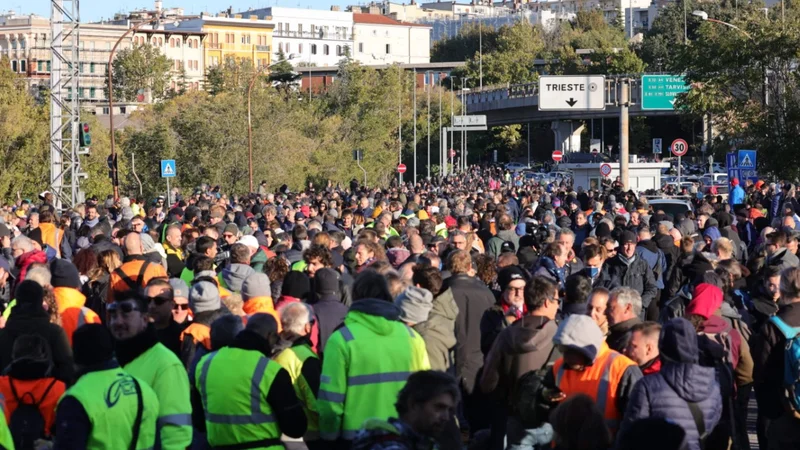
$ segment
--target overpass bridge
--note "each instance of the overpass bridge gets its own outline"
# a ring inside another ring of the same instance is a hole
[[[580,136],[584,126],[575,126],[574,121],[608,118],[618,118],[620,114],[620,87],[622,79],[628,79],[630,84],[630,101],[628,111],[630,117],[643,116],[674,116],[678,112],[674,110],[642,110],[641,105],[642,90],[640,74],[632,76],[607,76],[604,81],[605,109],[589,111],[584,110],[570,111],[539,111],[539,82],[515,84],[497,87],[488,87],[481,90],[465,93],[464,100],[468,115],[487,115],[487,127],[538,122],[552,122],[551,128],[555,134],[556,146],[567,152],[580,150]],[[654,75],[667,75],[656,72]]]
[[[487,126],[495,126],[517,124],[529,122],[564,120],[582,120],[619,117],[619,88],[621,79],[626,78],[630,80],[631,103],[629,109],[629,116],[670,116],[678,114],[673,110],[641,110],[641,78],[638,74],[634,76],[607,76],[605,80],[605,89],[606,109],[601,111],[538,111],[538,82],[517,84],[511,84],[499,87],[487,87],[482,90],[465,93],[465,101],[467,113],[471,115],[476,114],[487,115]]]

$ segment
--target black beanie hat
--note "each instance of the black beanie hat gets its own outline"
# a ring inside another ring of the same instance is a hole
[[[112,336],[104,324],[86,324],[76,329],[73,335],[73,357],[76,364],[84,366],[90,366],[103,363],[112,359],[114,354],[114,344]]]
[[[30,280],[24,280],[17,286],[15,294],[16,301],[21,305],[24,304],[32,304],[37,305],[41,308],[44,297],[44,289],[37,282]]]
[[[28,238],[37,243],[43,248],[44,248],[43,238],[42,236],[42,232],[40,228],[36,228],[32,230],[28,233]]]
[[[66,287],[76,289],[80,289],[81,287],[80,276],[76,267],[68,261],[61,259],[54,259],[50,265],[50,270],[52,275],[51,284],[54,288],[61,287]]]
[[[321,296],[324,295],[339,295],[339,288],[340,278],[339,274],[336,270],[328,268],[323,268],[316,271],[314,279],[314,291]]]
[[[308,277],[305,273],[296,271],[290,271],[285,277],[283,281],[281,293],[283,295],[296,298],[303,300],[307,299],[310,292],[310,281]]]

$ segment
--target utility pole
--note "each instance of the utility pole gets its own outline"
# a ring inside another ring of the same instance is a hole
[[[442,128],[442,92],[443,90],[441,86],[439,86],[439,121],[438,121],[440,129]],[[440,154],[440,169],[441,171],[441,166],[443,162],[443,160],[446,165],[446,153],[444,153],[445,157],[445,158],[442,158],[443,154]],[[428,173],[428,177],[430,180],[430,173]]]
[[[402,136],[402,107],[403,81],[403,76],[401,68],[399,64],[398,67],[399,81],[400,85],[398,89],[398,136],[399,140],[398,157],[398,165],[402,163],[402,143],[403,145]],[[398,171],[399,180],[399,184],[402,185],[403,181],[403,174]]]
[[[427,94],[427,125],[428,129],[427,134],[427,177],[430,178],[431,148],[431,113],[430,109],[431,105],[431,91],[433,79],[433,72],[427,72],[428,77]]]
[[[620,175],[623,186],[623,190],[627,191],[629,187],[629,99],[630,79],[620,79],[620,133]]]

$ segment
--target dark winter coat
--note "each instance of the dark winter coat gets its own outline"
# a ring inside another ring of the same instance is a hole
[[[320,353],[323,353],[325,344],[331,335],[343,322],[345,316],[349,309],[342,301],[340,295],[325,295],[320,297],[312,304],[319,328],[318,348]]]
[[[480,324],[483,313],[495,304],[495,299],[491,291],[478,279],[464,274],[456,274],[448,278],[443,289],[451,289],[458,308],[458,313],[455,325],[456,343],[456,376],[467,392],[471,393],[474,389],[477,375],[483,364],[483,355],[481,351],[481,339]]]
[[[758,333],[754,334],[751,341],[751,351],[754,361],[754,384],[759,410],[764,416],[770,419],[776,419],[782,415],[785,410],[783,403],[785,396],[785,391],[783,386],[784,368],[784,358],[785,338],[775,325],[768,321],[761,328]],[[800,327],[800,304],[794,303],[781,307],[776,315],[791,327]]]
[[[431,370],[448,371],[454,366],[454,351],[456,344],[455,325],[459,310],[451,290],[445,290],[432,301],[432,308],[426,321],[413,326],[423,339],[425,343],[431,367]]]
[[[12,349],[17,338],[23,335],[32,334],[40,336],[48,343],[54,364],[52,376],[70,385],[74,381],[75,369],[73,364],[72,351],[65,332],[60,326],[50,323],[50,316],[41,306],[23,303],[18,303],[12,310],[5,327],[0,330],[0,368],[5,369],[12,361]]]
[[[642,296],[643,313],[654,299],[657,292],[657,287],[653,272],[643,258],[634,255],[634,259],[630,264],[626,264],[622,259],[622,254],[608,260],[606,268],[611,279],[615,281],[617,285],[629,287],[637,291]]]
[[[683,254],[682,255],[670,278],[667,288],[669,298],[677,295],[680,290],[684,285],[692,283],[707,271],[712,271],[715,269],[708,260],[701,253]]]
[[[646,261],[650,269],[654,272],[654,276],[656,283],[657,289],[664,289],[664,274],[666,274],[667,268],[666,258],[662,251],[658,247],[655,241],[651,240],[645,240],[638,243],[635,254]]]
[[[606,341],[610,348],[617,351],[617,352],[624,353],[631,339],[632,329],[635,325],[642,323],[641,319],[637,317],[621,322],[609,327],[609,335],[607,336]]]
[[[660,372],[643,377],[634,387],[624,417],[620,434],[624,434],[633,422],[639,419],[650,417],[667,419],[683,428],[686,433],[689,450],[700,450],[700,445],[698,428],[692,415],[688,402],[696,403],[702,414],[706,432],[710,432],[718,423],[722,414],[722,401],[719,385],[715,377],[715,369],[711,367],[703,367],[698,364],[699,356],[697,337],[691,323],[683,319],[676,319],[665,326],[668,332],[672,327],[672,339],[662,339],[661,345],[663,358]]]

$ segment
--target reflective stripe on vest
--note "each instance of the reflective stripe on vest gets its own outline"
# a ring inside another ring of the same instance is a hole
[[[381,373],[349,376],[347,382],[347,386],[354,386],[383,383],[406,381],[412,372],[390,372],[388,373]],[[340,394],[324,391],[320,391],[318,398],[334,402],[343,402],[345,397],[344,394]],[[354,340],[352,333],[345,325],[339,330],[347,343]],[[411,327],[405,324],[411,338],[415,338],[415,333]],[[323,381],[321,376],[321,382],[331,382],[326,376],[326,381]],[[323,392],[325,392],[325,398],[322,397]]]
[[[269,360],[265,358],[261,358],[258,363],[251,379],[250,398],[251,413],[248,415],[231,415],[210,413],[207,409],[208,405],[207,395],[207,377],[211,362],[219,353],[213,352],[207,358],[202,368],[200,378],[201,394],[205,410],[205,419],[210,422],[214,423],[234,425],[252,425],[276,422],[274,418],[271,414],[265,414],[261,412],[261,398],[260,385],[264,375]]]
[[[76,329],[86,324],[86,320],[87,312],[88,308],[84,307],[81,307],[78,316]]]

